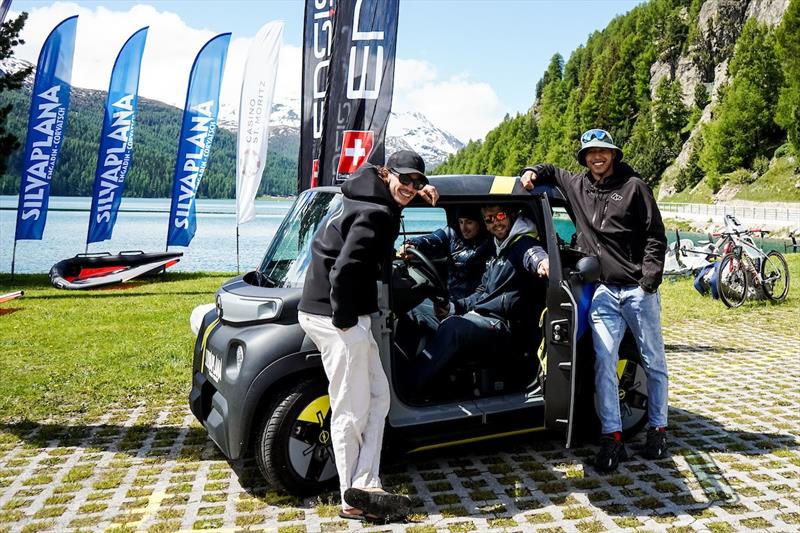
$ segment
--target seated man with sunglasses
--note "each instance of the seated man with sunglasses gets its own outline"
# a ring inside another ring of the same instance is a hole
[[[616,146],[610,134],[603,129],[592,129],[583,133],[577,159],[588,171],[573,173],[545,163],[522,170],[521,179],[523,186],[530,190],[535,183],[556,183],[561,187],[574,213],[578,245],[584,252],[596,256],[601,266],[600,282],[593,296],[590,309],[590,318],[595,354],[595,384],[598,412],[602,428],[601,447],[593,465],[597,471],[613,471],[627,455],[621,436],[622,428],[617,375],[618,349],[628,326],[635,337],[647,377],[649,429],[644,450],[645,457],[661,460],[666,454],[667,397],[668,377],[660,320],[660,302],[657,290],[662,280],[667,241],[659,209],[649,187],[630,166],[622,162],[623,152]]]
[[[539,235],[534,222],[515,211],[508,210],[498,204],[482,207],[481,213],[488,230],[492,234],[496,255],[488,263],[480,284],[473,294],[454,300],[446,306],[436,304],[435,309],[441,325],[422,351],[414,370],[414,378],[420,391],[427,391],[437,376],[461,354],[468,353],[490,358],[503,355],[513,348],[512,337],[515,331],[524,332],[533,330],[545,303],[545,284],[542,279],[549,275],[549,259],[539,240]]]

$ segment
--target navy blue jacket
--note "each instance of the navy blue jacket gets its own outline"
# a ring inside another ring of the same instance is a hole
[[[501,319],[509,323],[539,320],[531,310],[543,304],[535,300],[544,298],[543,279],[538,276],[537,271],[540,262],[547,258],[547,254],[540,244],[535,226],[530,220],[520,217],[515,223],[508,237],[501,244],[494,240],[498,249],[496,257],[490,260],[479,286],[474,293],[467,297],[453,301],[456,314],[463,314],[470,311],[474,311],[482,315]]]
[[[408,239],[406,242],[412,245],[425,255],[434,258],[449,256],[448,292],[451,299],[459,299],[470,295],[476,290],[486,269],[486,263],[494,254],[492,247],[491,240],[484,235],[480,235],[468,241],[464,239],[452,227],[448,226],[432,233]]]

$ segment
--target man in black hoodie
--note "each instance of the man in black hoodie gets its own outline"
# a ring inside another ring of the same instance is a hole
[[[590,310],[590,320],[596,357],[595,373],[598,413],[602,428],[601,448],[595,460],[595,468],[599,471],[613,471],[627,455],[621,436],[621,422],[617,372],[618,350],[627,325],[631,330],[639,347],[647,376],[649,429],[643,453],[647,458],[661,459],[666,453],[667,400],[668,378],[660,320],[660,300],[657,290],[662,280],[667,241],[661,216],[651,190],[629,165],[622,162],[623,152],[614,143],[610,133],[600,129],[593,129],[583,133],[577,158],[580,164],[589,169],[583,173],[574,173],[546,164],[525,168],[521,174],[522,185],[531,190],[534,183],[556,183],[563,190],[575,216],[578,245],[585,253],[598,257],[601,267],[600,282],[594,294]]]
[[[399,233],[401,209],[418,194],[434,205],[439,195],[428,183],[422,158],[412,151],[404,150],[391,154],[383,168],[365,164],[342,185],[342,207],[319,227],[312,244],[312,256],[298,308],[300,325],[320,350],[323,366],[328,379],[331,410],[331,435],[342,497],[341,517],[354,519],[373,518],[392,518],[406,515],[411,509],[409,497],[384,492],[378,475],[385,419],[389,409],[390,397],[389,385],[380,360],[378,346],[372,334],[370,314],[378,311],[378,282],[389,277],[395,241]]]

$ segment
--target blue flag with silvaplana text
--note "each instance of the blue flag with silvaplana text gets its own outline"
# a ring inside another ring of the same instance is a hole
[[[179,143],[179,147],[173,181],[171,206],[168,229],[167,246],[189,246],[196,230],[195,200],[198,188],[207,165],[211,146],[216,132],[220,89],[231,33],[224,33],[213,38],[205,44],[196,57],[190,75]]]
[[[133,34],[122,47],[116,59],[111,75],[99,148],[87,237],[87,244],[111,239],[125,185],[125,180],[132,163],[134,133],[138,104],[138,89],[142,56],[147,36],[148,27],[144,27]]]
[[[13,0],[3,0],[1,1],[0,2],[0,24],[2,24],[5,20],[5,18],[10,8],[11,2]]]
[[[50,184],[65,133],[71,86],[71,77],[77,21],[77,16],[71,16],[55,27],[45,41],[38,59],[32,95],[18,204],[15,240],[41,240],[45,227],[49,202]]]

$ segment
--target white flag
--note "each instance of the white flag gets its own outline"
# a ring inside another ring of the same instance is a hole
[[[237,177],[236,198],[237,224],[245,223],[255,218],[255,199],[266,163],[269,128],[269,119],[275,87],[280,47],[282,42],[283,22],[269,22],[259,30],[249,50],[244,72],[239,112],[239,122],[237,148]]]

